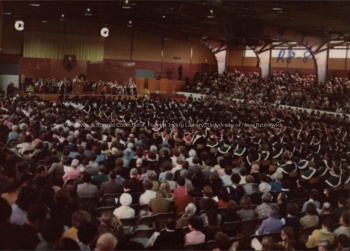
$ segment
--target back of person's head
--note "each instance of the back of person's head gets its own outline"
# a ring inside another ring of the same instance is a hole
[[[312,215],[318,215],[317,209],[314,203],[308,203],[306,207],[306,210],[307,214]]]
[[[196,230],[201,230],[203,227],[203,223],[202,219],[198,216],[192,216],[189,220],[189,225],[191,225],[193,229],[194,228]]]
[[[6,200],[0,197],[0,225],[1,225],[9,221],[10,218],[12,213],[12,209],[11,207]]]
[[[246,176],[247,174],[247,169],[244,167],[243,166],[240,170],[240,175],[242,176]]]
[[[43,223],[40,227],[40,232],[44,240],[50,243],[52,243],[56,241],[60,238],[61,238],[64,231],[64,225],[61,219],[59,218],[52,218],[45,220]]]
[[[215,236],[215,240],[219,249],[223,251],[224,250],[230,250],[230,237],[224,233],[222,232],[217,232]]]
[[[287,205],[286,209],[287,213],[288,214],[292,216],[297,216],[298,212],[298,205],[294,202],[289,202]]]
[[[103,212],[100,219],[101,223],[106,224],[104,225],[110,226],[112,225],[113,215],[112,211],[107,211]]]
[[[347,211],[342,212],[341,216],[340,221],[341,224],[348,227],[350,224],[350,213],[347,209]]]
[[[269,207],[270,205],[269,212],[269,216],[272,217],[278,217],[279,215],[279,209],[278,205],[274,204],[270,204]]]
[[[37,195],[33,189],[29,187],[23,187],[20,192],[16,201],[16,203],[18,206],[20,208],[25,211],[27,211],[30,207],[30,206],[35,204],[37,200]]]
[[[100,165],[99,167],[98,165],[98,172],[105,174],[106,172],[106,167],[104,165]]]
[[[30,207],[27,214],[27,220],[32,223],[36,223],[40,224],[41,223],[46,219],[48,218],[49,214],[49,209],[43,204],[38,204]]]
[[[313,189],[311,190],[309,195],[311,199],[316,200],[318,200],[319,194],[319,192],[315,189]]]
[[[82,181],[86,183],[90,183],[92,179],[91,175],[88,173],[84,173],[82,179]]]
[[[110,171],[109,176],[110,179],[113,180],[116,178],[116,171]]]
[[[240,202],[240,207],[241,205],[242,209],[250,209],[251,205],[251,201],[250,197],[246,196],[243,196]]]
[[[195,205],[196,204],[190,203],[186,206],[185,210],[185,214],[190,215],[191,215],[191,216],[195,214],[197,209]]]
[[[232,183],[237,184],[239,184],[241,180],[241,176],[239,174],[235,173],[231,175],[231,179]]]
[[[230,175],[228,176],[232,175],[232,167],[230,166],[226,166],[224,171],[226,175]]]
[[[246,178],[246,182],[249,183],[254,183],[255,181],[255,180],[254,176],[250,175],[247,175]]]
[[[193,149],[192,148],[189,152],[189,157],[193,157],[197,156],[197,154],[195,150]]]
[[[115,250],[116,245],[118,244],[118,240],[117,239],[113,234],[109,233],[105,233],[101,235],[100,235],[97,241],[96,248],[96,250],[102,251],[103,250]]]
[[[193,164],[195,164],[196,165],[200,163],[200,159],[196,156],[195,157],[194,156],[192,160]]]
[[[74,212],[72,215],[72,220],[71,218],[72,224],[72,226],[78,229],[80,225],[84,222],[91,222],[91,214],[86,211],[82,210],[81,210]]]
[[[176,164],[181,165],[185,162],[184,161],[181,157],[178,157],[176,160]]]
[[[71,163],[72,168],[73,167],[77,167],[79,164],[79,160],[77,159],[73,159]]]
[[[216,211],[212,209],[210,209],[205,212],[208,225],[211,226],[217,226],[218,224],[218,215]]]
[[[190,184],[186,184],[185,189],[185,193],[192,196],[193,192],[194,192],[194,188],[192,184],[188,183]]]
[[[184,169],[180,171],[180,176],[186,178],[188,177],[188,171],[185,169]]]
[[[95,238],[98,230],[96,225],[91,223],[83,222],[80,226],[77,233],[79,241],[86,245],[89,245]]]
[[[322,226],[326,227],[327,229],[331,230],[333,224],[330,217],[327,217],[323,219],[322,222]]]
[[[271,203],[272,197],[270,193],[263,193],[262,197],[261,198],[263,203]]]
[[[126,189],[130,189],[131,188],[131,184],[130,180],[127,180],[127,179],[123,181],[123,188]]]
[[[178,176],[177,183],[179,186],[184,186],[186,181],[185,182],[185,178],[180,176],[179,178]]]
[[[220,200],[224,200],[222,201],[227,202],[231,199],[230,198],[228,191],[224,188],[220,188],[218,192],[218,199]]]
[[[213,196],[213,191],[211,187],[209,186],[205,186],[203,189],[203,195],[210,198],[211,197]]]
[[[341,196],[340,198],[339,196],[338,203],[340,205],[345,206],[347,202],[347,199],[346,198]]]
[[[123,193],[120,197],[120,201],[121,205],[126,206],[130,206],[132,203],[132,198],[130,194],[128,193]]]
[[[230,199],[227,205],[227,211],[232,213],[236,213],[236,212],[238,208],[237,203],[235,201],[231,200]]]
[[[261,251],[262,250],[265,251],[272,250],[272,249],[274,242],[272,238],[268,236],[265,237],[264,236],[261,243],[262,247]]]
[[[74,240],[70,238],[60,238],[56,243],[54,247],[54,250],[74,250],[79,251],[81,250],[79,244]]]
[[[138,174],[138,172],[136,168],[132,168],[130,171],[130,176],[133,177],[137,176]]]
[[[145,190],[151,190],[153,186],[153,184],[151,180],[147,179],[146,179],[143,184],[144,191]]]
[[[350,238],[344,234],[342,234],[337,237],[338,245],[343,249],[349,248],[350,246]]]
[[[166,228],[170,230],[175,230],[176,226],[176,222],[174,218],[170,217],[169,217],[166,222]]]

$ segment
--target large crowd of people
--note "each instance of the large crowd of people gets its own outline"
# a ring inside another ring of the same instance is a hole
[[[278,99],[285,103],[285,93],[293,93],[272,83],[272,78],[279,82],[277,75],[266,81],[266,88],[262,88],[257,74],[247,78],[236,72],[222,75],[237,84],[222,87],[220,78],[204,81],[202,88],[206,93],[208,88],[212,94],[200,99],[189,98],[185,103],[165,99],[157,100],[142,98],[108,98],[101,100],[78,98],[66,99],[51,103],[35,97],[2,97],[0,101],[1,150],[0,155],[0,249],[43,250],[127,250],[154,249],[263,250],[303,250],[307,248],[326,250],[347,250],[349,246],[349,167],[350,159],[349,120],[347,116],[285,108],[272,104]],[[319,91],[310,89],[305,99],[299,99],[300,104],[311,101],[307,97]],[[293,80],[290,86],[297,89],[300,83],[307,88],[309,82],[303,80],[294,85]],[[251,102],[257,99],[271,98],[271,102]],[[330,89],[342,93],[342,84],[337,88]],[[250,96],[241,102],[232,99]],[[291,96],[288,102],[295,102],[296,98]]]
[[[81,84],[83,87],[83,92],[91,94],[102,94],[125,95],[129,95],[133,96],[137,95],[137,87],[135,83],[131,80],[128,82],[108,81],[97,80],[87,79],[81,76],[77,76],[73,79],[65,78],[60,79],[52,78],[36,78],[26,79],[25,87],[25,91],[29,93],[44,94],[60,94],[65,95],[72,94],[73,89],[73,85],[77,84]]]
[[[222,74],[216,75],[205,75],[196,77],[193,82],[185,87],[185,91],[190,92],[229,98],[253,100],[259,102],[268,102],[278,104],[322,110],[344,113],[350,113],[350,82],[347,78],[337,77],[331,77],[328,81],[317,83],[316,76],[312,75],[303,76],[297,73],[274,72],[268,77],[263,80],[257,72],[245,74],[233,69],[233,71],[226,71]]]

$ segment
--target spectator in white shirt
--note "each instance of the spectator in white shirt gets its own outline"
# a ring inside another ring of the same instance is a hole
[[[259,185],[259,191],[263,193],[266,192],[270,192],[271,190],[271,186],[268,182],[268,178],[266,174],[264,173],[260,173],[259,176],[261,183]]]
[[[232,184],[231,178],[232,174],[232,170],[231,167],[227,166],[226,168],[225,166],[225,173],[224,175],[220,177],[222,181],[224,187],[225,186],[231,186]]]

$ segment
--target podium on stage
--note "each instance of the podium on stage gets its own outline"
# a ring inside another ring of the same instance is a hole
[[[72,89],[72,95],[83,95],[84,93],[84,87],[83,83],[79,82],[75,82],[74,84],[73,82]]]

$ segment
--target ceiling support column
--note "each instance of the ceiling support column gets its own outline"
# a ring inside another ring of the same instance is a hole
[[[258,55],[259,62],[259,66],[261,70],[261,76],[262,78],[266,78],[269,76],[271,67],[271,50],[266,50],[256,54]]]

